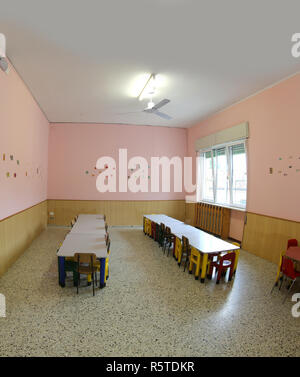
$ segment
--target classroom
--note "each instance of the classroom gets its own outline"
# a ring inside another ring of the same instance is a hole
[[[300,105],[300,3],[246,1],[188,0],[97,0],[10,1],[0,4],[0,357],[169,357],[174,359],[182,357],[300,357]]]

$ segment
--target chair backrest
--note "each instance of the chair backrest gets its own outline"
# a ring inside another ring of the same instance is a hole
[[[110,241],[109,237],[109,233],[107,232],[105,236],[105,241],[107,246],[109,241]]]
[[[286,252],[285,250],[280,253],[280,257],[279,261],[280,271],[282,271],[282,266],[283,256],[285,256]]]
[[[94,266],[96,262],[96,255],[93,253],[75,253],[74,257],[74,261],[78,263],[78,265],[83,264],[89,264],[90,267]]]
[[[106,216],[105,214],[103,218],[104,220],[106,223]]]
[[[187,237],[183,236],[182,237],[182,252],[185,253],[189,254],[191,250],[191,248],[189,243],[189,239]]]
[[[105,224],[105,229],[106,233],[108,229],[108,226],[106,222]]]
[[[287,248],[294,246],[298,246],[298,242],[297,239],[289,239],[287,244]]]
[[[222,265],[224,260],[228,261],[231,261],[232,264],[234,264],[236,256],[235,252],[230,252],[224,255],[220,258],[220,265]]]
[[[282,272],[283,274],[291,279],[295,279],[296,275],[296,270],[295,272],[294,264],[292,260],[285,256],[283,256],[282,259]]]
[[[164,234],[165,232],[165,224],[161,223],[160,225],[162,233]]]
[[[169,227],[165,227],[165,232],[167,235],[171,234],[171,229]]]
[[[110,239],[107,244],[107,254],[111,253],[110,252]]]

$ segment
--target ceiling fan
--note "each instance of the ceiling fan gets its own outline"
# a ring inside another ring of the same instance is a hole
[[[123,113],[117,113],[117,115],[122,115],[129,114],[140,113],[142,112],[150,114],[154,114],[164,119],[169,120],[173,119],[172,117],[167,114],[160,111],[158,110],[162,107],[169,103],[171,101],[168,99],[164,99],[158,103],[156,105],[151,99],[148,104],[147,108],[144,109],[140,111],[127,112]]]
[[[148,107],[142,111],[146,113],[154,114],[164,119],[165,119],[169,120],[173,118],[167,114],[157,110],[169,103],[171,101],[168,99],[164,99],[157,104],[154,104],[154,103],[151,98],[151,100],[148,104]]]

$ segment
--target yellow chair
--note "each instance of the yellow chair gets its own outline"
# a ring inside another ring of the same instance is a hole
[[[201,254],[198,250],[193,247],[191,247],[191,251],[189,269],[189,273],[192,274],[192,272],[194,265],[196,266],[195,271],[195,279],[198,280],[200,272],[201,260]]]
[[[285,256],[286,252],[285,250],[281,252],[280,255],[277,271],[276,275],[275,286],[279,285],[278,284],[279,279],[282,277],[282,270],[281,272],[282,260],[283,256]]]
[[[110,246],[110,241],[108,237],[106,244],[107,244],[107,255],[105,263],[105,281],[104,279],[105,283],[109,276],[109,264]],[[96,271],[99,272],[100,272],[100,261],[98,260],[97,259],[95,264],[96,268]],[[89,276],[88,277],[88,283],[90,278],[91,280],[91,275]]]
[[[146,220],[146,232],[145,232],[149,237],[151,234],[151,220],[147,219]]]
[[[236,249],[238,250],[233,250],[234,254],[235,252],[235,257],[234,270],[233,275],[235,275],[238,263],[238,261],[240,253],[240,249]],[[241,247],[241,245],[240,244],[236,242],[232,242],[232,244],[236,246]],[[232,252],[231,250],[230,252]]]
[[[181,240],[177,237],[176,236],[175,243],[175,258],[178,262],[179,266],[180,265],[182,256],[182,247]]]

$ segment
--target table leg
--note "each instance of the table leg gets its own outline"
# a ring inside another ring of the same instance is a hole
[[[206,275],[207,266],[208,258],[208,254],[206,253],[204,253],[202,259],[201,277],[201,283],[204,283]]]
[[[61,287],[65,287],[65,257],[60,256],[59,258],[58,256],[58,270],[59,280],[59,284]]]
[[[105,279],[105,270],[106,258],[100,258],[100,289],[105,287],[106,286]]]

